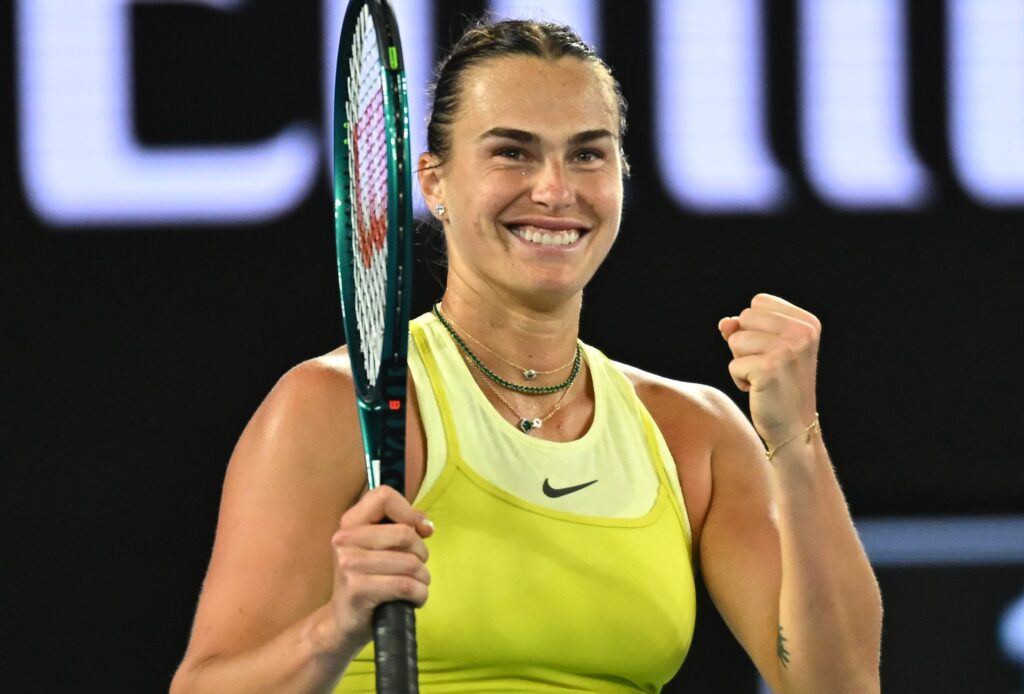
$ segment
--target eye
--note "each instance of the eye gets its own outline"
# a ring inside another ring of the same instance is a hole
[[[578,163],[589,164],[596,163],[601,161],[606,157],[602,151],[593,149],[579,150],[574,156],[574,158]]]
[[[500,158],[501,158],[513,161],[522,161],[526,159],[526,152],[520,148],[510,147],[504,147],[497,150],[495,154]]]

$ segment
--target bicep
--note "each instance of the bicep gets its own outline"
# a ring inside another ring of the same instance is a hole
[[[299,367],[282,379],[258,410],[243,433],[228,465],[212,556],[197,610],[189,651],[198,660],[219,655],[231,655],[260,645],[326,601],[330,597],[333,574],[331,538],[345,509],[356,501],[365,480],[360,473],[358,431],[342,403],[354,403],[354,397],[339,395],[328,374]]]
[[[710,595],[726,623],[769,683],[776,684],[779,664],[776,652],[779,623],[779,603],[782,559],[768,467],[763,454],[763,448],[753,429],[733,403],[720,395],[720,428],[712,455],[712,494],[700,541],[701,570]]]

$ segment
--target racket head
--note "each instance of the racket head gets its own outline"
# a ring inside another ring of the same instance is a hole
[[[412,233],[411,158],[409,147],[409,116],[403,58],[395,14],[387,0],[359,0],[350,2],[342,26],[337,63],[334,105],[334,156],[333,167],[336,246],[343,321],[361,421],[370,488],[386,483],[404,492],[404,438],[406,398],[408,322],[411,306]]]

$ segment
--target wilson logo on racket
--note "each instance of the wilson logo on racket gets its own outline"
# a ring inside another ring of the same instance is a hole
[[[353,190],[362,191],[363,195],[353,195],[355,222],[360,257],[365,268],[370,268],[376,255],[385,248],[387,229],[387,200],[386,171],[378,167],[366,173],[361,165],[361,153],[364,148],[368,149],[367,155],[379,157],[380,153],[373,152],[375,140],[372,135],[384,125],[373,122],[379,118],[384,109],[382,92],[378,92],[365,106],[359,114],[359,120],[350,124],[351,155],[354,163]],[[381,177],[380,181],[366,181],[361,178],[367,174],[372,178]],[[367,121],[368,132],[364,134],[363,120]]]

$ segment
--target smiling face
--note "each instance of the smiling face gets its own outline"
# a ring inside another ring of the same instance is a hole
[[[579,295],[607,254],[618,232],[622,202],[622,164],[620,152],[618,107],[609,79],[597,66],[572,57],[547,60],[527,55],[490,59],[465,72],[459,97],[459,111],[451,126],[451,152],[446,162],[420,173],[421,186],[430,208],[442,201],[446,208],[443,218],[449,254],[449,286],[465,285],[476,293],[502,300],[517,299],[533,304],[553,304]],[[429,153],[420,160],[421,168],[438,162]]]

